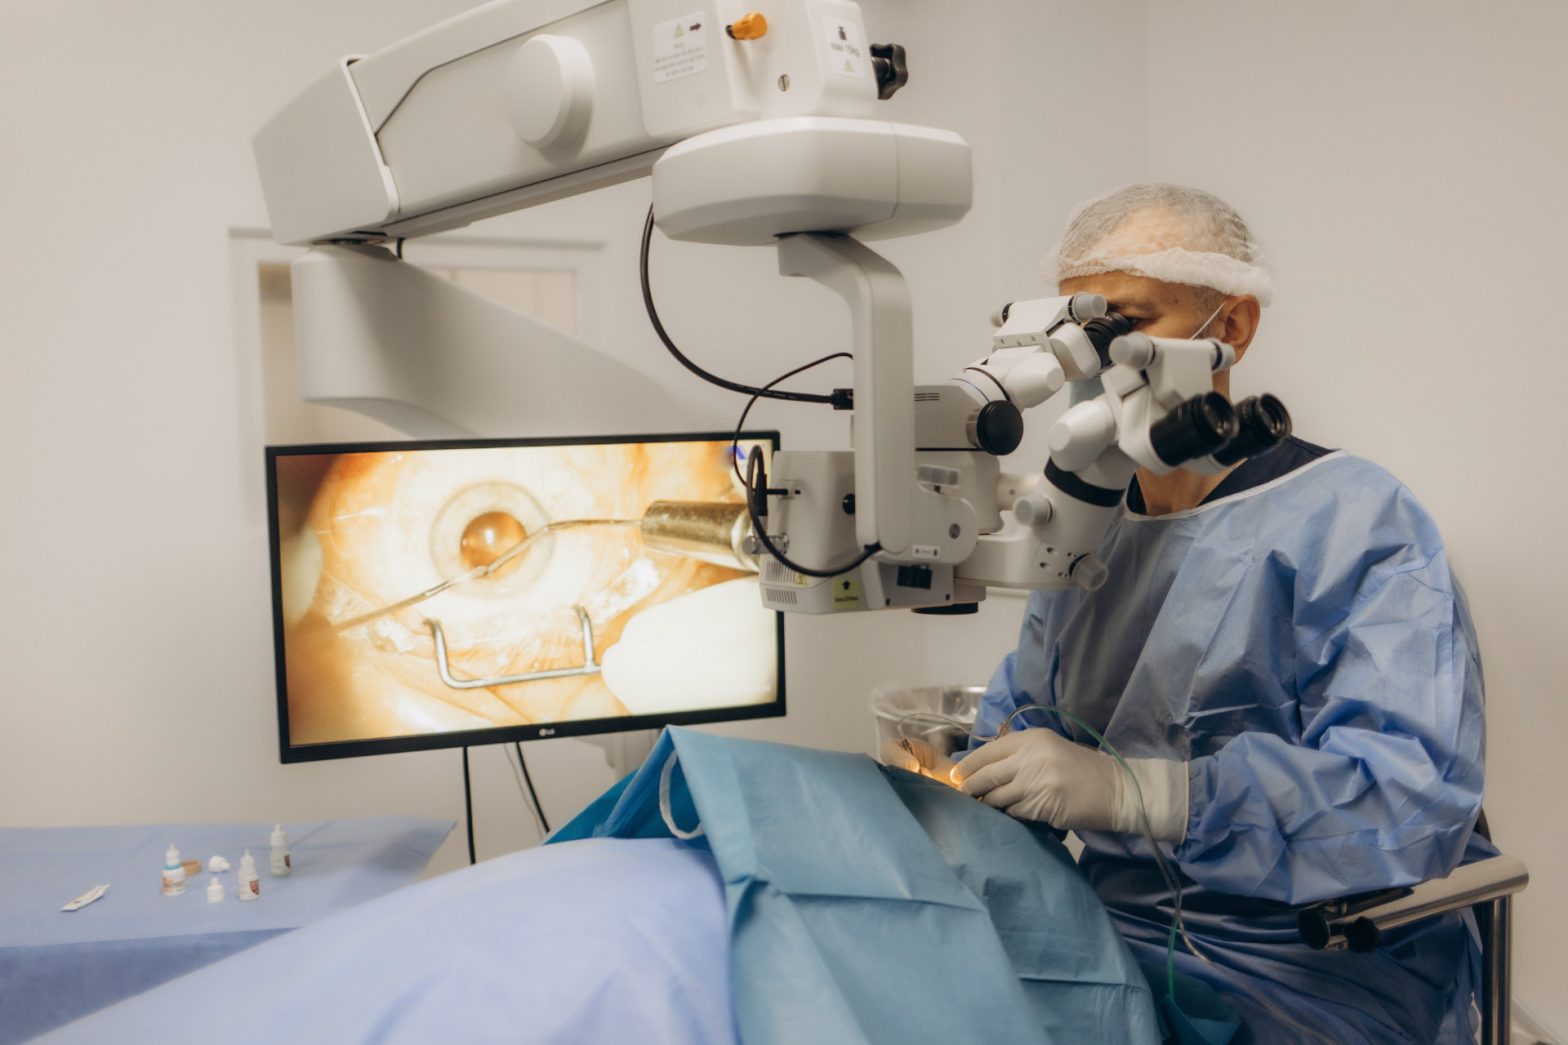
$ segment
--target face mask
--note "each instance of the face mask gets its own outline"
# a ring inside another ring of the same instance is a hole
[[[1222,301],[1209,316],[1189,337],[1188,340],[1198,339],[1207,328],[1225,307],[1226,302]]]

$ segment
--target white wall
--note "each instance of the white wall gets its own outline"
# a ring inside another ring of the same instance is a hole
[[[198,5],[160,0],[143,4],[28,5],[8,13],[0,42],[0,122],[8,137],[0,185],[8,219],[0,265],[6,406],[0,413],[4,487],[0,502],[0,634],[0,823],[19,825],[302,819],[392,812],[462,818],[457,752],[434,752],[285,767],[277,763],[265,531],[248,466],[261,447],[245,420],[260,382],[235,347],[229,231],[266,225],[249,137],[276,108],[341,54],[370,52],[470,5],[459,0]],[[959,228],[886,246],[908,275],[917,300],[919,375],[935,380],[986,351],[989,314],[1003,299],[1038,292],[1032,261],[1056,216],[1142,149],[1137,134],[1061,181],[1039,174],[1051,142],[1034,127],[1067,102],[1054,85],[1022,110],[1000,102],[1034,61],[1032,44],[1016,27],[1044,18],[1023,2],[953,21],[938,1],[867,3],[873,35],[910,46],[914,81],[885,108],[891,117],[956,128],[976,145],[979,200]],[[977,617],[954,622],[878,613],[844,621],[789,619],[790,716],[724,731],[855,751],[871,741],[866,695],[879,682],[980,681],[1013,640],[1022,602],[1000,598]],[[820,287],[777,277],[773,252],[658,243],[655,276],[667,322],[694,355],[723,372],[758,382],[846,342],[843,307]],[[643,182],[479,226],[496,236],[603,241],[606,284],[601,345],[698,403],[733,414],[740,401],[696,383],[665,356],[648,330],[636,294],[636,241],[649,191]],[[597,751],[573,740],[528,746],[548,813],[560,821],[611,782]],[[534,840],[498,748],[474,752],[480,854],[494,855]],[[819,410],[764,404],[753,422],[782,427],[790,447],[842,446],[843,417],[823,427]],[[1139,94],[1133,85],[1097,101],[1107,114],[1136,111]],[[464,860],[460,827],[432,865],[447,870]],[[1108,31],[1133,4],[1096,12]]]
[[[1404,479],[1436,516],[1470,599],[1482,641],[1488,698],[1488,783],[1485,805],[1499,843],[1526,859],[1533,882],[1518,904],[1515,995],[1561,1035],[1568,1027],[1561,940],[1568,931],[1568,823],[1558,798],[1568,781],[1560,748],[1568,723],[1560,650],[1568,564],[1558,532],[1568,506],[1556,452],[1568,355],[1557,342],[1568,220],[1563,182],[1568,166],[1568,7],[1557,3],[1362,3],[1266,4],[1210,1],[1148,5],[1147,41],[1149,177],[1207,186],[1232,201],[1273,249],[1277,299],[1236,379],[1237,394],[1273,390],[1286,399],[1302,436],[1370,456]]]

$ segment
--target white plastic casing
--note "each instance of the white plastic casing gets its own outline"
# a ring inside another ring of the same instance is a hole
[[[519,48],[509,64],[505,95],[513,130],[524,143],[542,150],[568,147],[581,140],[592,113],[594,77],[592,60],[580,41],[567,37],[539,34]]]
[[[493,0],[367,57],[345,59],[284,107],[255,137],[255,150],[274,233],[281,242],[300,243],[422,235],[646,174],[663,149],[697,134],[747,122],[802,116],[871,118],[878,104],[877,85],[858,5],[847,0],[772,0],[763,6],[770,28],[759,40],[732,40],[724,27],[752,7],[741,0]],[[903,195],[912,205],[928,192],[914,187]],[[906,163],[906,178],[920,174]]]
[[[953,224],[968,211],[972,197],[971,154],[964,140],[951,132],[886,122],[829,117],[793,117],[739,125],[703,134],[671,147],[653,167],[654,209],[660,229],[673,239],[737,245],[768,243],[780,235],[805,231],[836,232],[858,231],[863,239],[909,234]]]
[[[348,70],[351,59],[345,59],[305,89],[263,126],[254,139],[254,152],[275,239],[284,243],[306,243],[333,232],[380,228],[398,213],[398,193],[390,170],[385,165]]]

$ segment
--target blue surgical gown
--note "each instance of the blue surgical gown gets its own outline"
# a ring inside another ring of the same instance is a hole
[[[1211,983],[1238,1009],[1247,1027],[1237,1041],[1433,1042],[1467,1025],[1475,941],[1458,915],[1431,919],[1394,932],[1376,953],[1315,952],[1300,943],[1291,906],[1441,877],[1462,861],[1482,799],[1484,734],[1479,650],[1466,605],[1433,520],[1404,485],[1367,460],[1292,440],[1272,453],[1244,464],[1196,509],[1156,518],[1125,510],[1101,546],[1111,576],[1100,590],[1036,593],[1030,599],[1018,647],[997,669],[984,700],[978,732],[992,732],[1016,708],[1035,702],[1064,708],[1093,726],[1124,756],[1171,758],[1188,763],[1189,815],[1185,840],[1164,848],[1182,876],[1184,922],[1206,962],[1179,948],[1178,969]],[[1084,831],[1081,865],[1140,960],[1164,965],[1171,899],[1141,837]],[[1073,739],[1093,743],[1081,729],[1052,714],[1032,711],[1013,725],[1050,727]]]

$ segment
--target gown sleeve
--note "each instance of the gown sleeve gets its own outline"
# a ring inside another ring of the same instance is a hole
[[[1047,659],[1055,645],[1054,634],[1062,617],[1062,602],[1073,598],[1075,593],[1062,591],[1036,592],[1030,594],[1021,627],[1017,647],[1005,656],[990,679],[977,716],[975,733],[991,739],[1018,708],[1028,705],[1051,703],[1045,690],[1049,666]],[[1068,736],[1060,717],[1046,712],[1029,713],[1013,724],[1013,728],[1045,726]],[[978,746],[984,741],[972,740],[971,749]]]
[[[1214,890],[1299,904],[1441,877],[1458,865],[1480,807],[1483,783],[1483,692],[1478,644],[1465,601],[1431,520],[1407,492],[1401,493],[1370,529],[1318,527],[1311,565],[1282,556],[1270,565],[1295,586],[1293,669],[1301,722],[1299,740],[1258,732],[1240,733],[1216,752],[1190,761],[1188,835],[1173,852],[1187,876]]]

